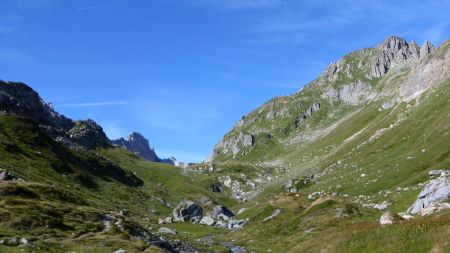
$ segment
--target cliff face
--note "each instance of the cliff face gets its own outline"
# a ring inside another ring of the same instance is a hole
[[[133,132],[133,133],[129,135],[127,139],[122,138],[115,140],[112,141],[113,144],[119,146],[128,150],[134,153],[144,159],[155,162],[160,162],[161,160],[156,154],[154,150],[155,149],[150,148],[150,145],[148,140],[139,133],[135,132]]]

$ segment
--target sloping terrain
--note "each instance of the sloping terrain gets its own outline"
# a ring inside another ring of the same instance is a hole
[[[40,99],[32,89],[19,83],[0,82],[0,252],[113,252],[120,249],[133,252],[450,252],[450,202],[450,103],[450,40],[436,48],[428,42],[421,46],[397,37],[390,37],[377,47],[354,51],[329,66],[321,76],[293,95],[275,98],[243,117],[216,147],[208,161],[184,169],[144,160],[124,149],[110,145],[101,128],[93,121],[74,122],[57,113]],[[407,212],[420,194],[419,213]]]
[[[391,37],[376,48],[361,50],[351,53],[329,67],[320,77],[292,96],[275,98],[242,118],[216,147],[208,162],[195,168],[216,177],[223,188],[238,200],[244,200],[242,205],[249,210],[242,214],[251,221],[233,237],[243,245],[258,252],[270,249],[274,252],[358,252],[364,251],[387,252],[446,252],[450,249],[444,238],[448,237],[449,211],[437,212],[436,216],[416,217],[410,222],[382,228],[379,224],[380,216],[387,210],[397,213],[405,212],[411,206],[429,178],[429,170],[450,169],[450,65],[449,40],[435,50],[428,42],[421,48],[400,38]],[[271,221],[261,222],[273,213],[278,209],[279,215]]]
[[[12,175],[14,180],[0,181],[0,228],[0,252],[16,252],[16,245],[22,244],[19,240],[24,237],[28,242],[21,249],[27,252],[35,251],[40,252],[110,252],[122,248],[135,252],[147,249],[155,251],[157,243],[144,243],[137,232],[133,234],[134,230],[144,230],[150,233],[158,233],[158,219],[170,215],[174,206],[180,201],[186,198],[194,200],[207,197],[215,203],[232,204],[232,200],[207,190],[210,182],[207,176],[197,175],[190,176],[178,168],[165,164],[147,162],[120,148],[101,148],[89,151],[71,150],[54,141],[40,129],[35,121],[11,115],[1,115],[0,120],[0,168]],[[105,225],[107,214],[112,214],[116,220],[128,226],[122,231],[114,224],[110,230]],[[175,247],[177,243],[167,242]]]

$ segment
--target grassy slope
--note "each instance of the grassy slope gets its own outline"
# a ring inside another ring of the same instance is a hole
[[[293,178],[313,172],[317,175],[315,183],[302,189],[298,195],[284,193],[279,183],[268,187],[265,192],[245,205],[251,210],[243,215],[252,221],[242,230],[231,237],[243,245],[258,252],[265,252],[270,249],[274,252],[319,252],[323,250],[327,252],[412,252],[427,252],[434,248],[439,252],[450,252],[450,245],[444,243],[450,234],[450,211],[432,217],[420,218],[413,222],[382,228],[377,223],[382,212],[369,207],[365,208],[360,204],[379,203],[386,201],[392,203],[390,209],[397,212],[404,212],[412,204],[421,188],[418,183],[428,180],[427,172],[431,169],[450,168],[450,95],[449,91],[450,79],[438,89],[430,92],[416,105],[401,104],[394,109],[379,112],[379,103],[369,104],[349,119],[343,122],[325,137],[307,146],[308,157],[315,157],[307,170],[301,166],[292,168],[292,172],[287,178]],[[323,191],[329,194],[336,191],[342,195],[348,194],[350,198],[337,198],[311,210],[312,203],[307,199],[307,195],[316,191]],[[397,126],[384,132],[379,138],[358,148],[360,144],[368,140],[381,128],[389,128],[399,117],[403,119]],[[270,222],[261,222],[276,208],[281,208],[282,212],[278,218]],[[344,211],[348,216],[335,217]],[[358,136],[348,138],[363,129]],[[303,156],[301,148],[296,155]],[[385,195],[385,191],[392,192]]]
[[[263,131],[275,133],[272,142],[282,142],[304,133],[312,135],[316,130],[328,129],[327,134],[312,141],[304,141],[282,147],[271,144],[258,146],[247,155],[230,162],[227,157],[219,156],[215,165],[221,173],[235,173],[232,166],[248,166],[239,170],[251,176],[255,164],[276,159],[280,162],[268,171],[279,172],[279,179],[270,182],[263,193],[243,206],[250,209],[242,215],[251,219],[247,226],[231,237],[241,244],[258,252],[265,252],[270,249],[274,252],[362,252],[430,252],[450,252],[446,239],[449,235],[450,213],[446,212],[428,218],[419,218],[413,222],[382,228],[377,224],[381,212],[369,207],[364,208],[362,204],[374,204],[386,201],[391,203],[390,209],[396,212],[404,212],[414,201],[422,187],[418,184],[428,180],[427,172],[431,169],[450,169],[450,79],[428,92],[418,101],[400,104],[391,109],[379,111],[384,100],[349,107],[341,103],[328,104],[307,88],[294,96],[275,99],[288,100],[289,110],[297,113],[310,104],[301,102],[319,100],[322,106],[318,112],[308,119],[303,128],[292,130],[288,137],[277,134],[276,129],[291,123],[294,118],[278,119],[271,125],[261,118],[269,109],[272,101],[249,114],[248,118],[255,118],[259,120],[243,128],[244,132],[259,125]],[[329,194],[336,192],[342,195],[348,195],[349,199],[323,205],[321,209],[305,214],[311,203],[307,198],[308,194],[317,191],[322,191]],[[316,174],[315,183],[302,190],[298,195],[284,193],[280,185],[287,180],[311,174]],[[372,82],[377,90],[394,89],[402,82],[409,69],[403,69]],[[359,211],[346,217],[336,218],[336,214],[346,209],[351,204]],[[264,223],[263,219],[271,214],[275,208],[282,208],[280,216],[273,221]],[[449,49],[450,41],[439,48],[433,57],[440,57]],[[234,129],[227,137],[232,136],[238,130]]]
[[[26,119],[3,115],[0,119],[0,167],[8,170],[18,177],[23,178],[26,182],[0,182],[0,239],[20,238],[25,237],[35,241],[34,245],[24,249],[30,251],[38,249],[47,252],[75,251],[80,252],[109,252],[121,247],[133,252],[148,248],[140,242],[131,240],[128,235],[115,231],[108,233],[101,233],[100,215],[125,209],[130,211],[128,222],[137,224],[145,228],[151,226],[157,231],[157,219],[171,215],[172,208],[160,203],[161,198],[174,207],[182,198],[197,199],[207,195],[213,202],[230,206],[235,202],[224,196],[206,190],[213,181],[205,175],[185,174],[178,168],[164,164],[147,162],[124,150],[111,148],[87,152],[74,152],[56,143],[40,131],[35,123]],[[205,231],[220,234],[227,231],[216,229],[210,229],[199,225],[181,224],[176,224],[177,229],[181,232],[183,239],[195,243],[195,239]],[[0,246],[0,252],[15,252],[17,248]],[[193,230],[198,232],[189,233]]]

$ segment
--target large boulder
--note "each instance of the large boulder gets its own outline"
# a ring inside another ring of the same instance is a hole
[[[188,200],[184,200],[177,205],[173,211],[173,215],[174,221],[178,221],[185,222],[185,221],[200,222],[203,216],[203,208],[196,203],[193,202]]]
[[[1,170],[0,168],[0,181],[10,181],[15,179],[15,178],[12,174],[5,170]]]
[[[447,201],[450,197],[450,177],[446,176],[442,176],[432,180],[428,182],[418,196],[418,197],[414,204],[409,208],[407,212],[411,214],[418,214],[425,215],[430,213],[430,210],[439,210],[439,208],[433,208],[427,209],[430,205],[434,204],[433,205]]]
[[[228,207],[217,205],[212,212],[212,216],[215,217],[222,217],[226,219],[229,219],[235,216],[233,212],[227,208]]]

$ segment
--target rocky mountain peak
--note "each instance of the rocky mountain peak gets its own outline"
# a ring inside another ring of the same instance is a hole
[[[421,48],[414,42],[408,42],[404,39],[396,36],[391,36],[382,43],[382,44],[377,47],[380,53],[376,56],[371,66],[370,76],[375,77],[381,77],[387,74],[389,70],[396,66],[400,64],[407,64],[414,63],[434,52],[434,46],[427,40]]]
[[[420,49],[420,55],[422,56],[431,54],[435,52],[435,48],[433,44],[431,42],[427,41],[426,40]]]
[[[153,149],[151,148],[148,140],[141,134],[137,132],[134,132],[129,135],[127,139],[121,138],[117,140],[113,140],[112,143],[127,149],[146,160],[155,162],[159,162],[160,160]]]
[[[44,102],[37,92],[27,85],[19,82],[8,82],[0,80],[0,110],[20,116],[30,118],[40,124],[46,125],[50,125],[57,128],[67,128],[72,126],[73,124],[71,120],[53,110],[52,106]]]
[[[52,104],[44,102],[37,92],[27,85],[19,82],[10,82],[0,81],[0,111],[22,117],[28,118],[39,124],[42,130],[59,142],[70,148],[77,149],[92,149],[99,145],[104,146],[108,145],[109,141],[102,129],[97,123],[92,120],[80,121],[74,121],[60,114],[54,110]]]

